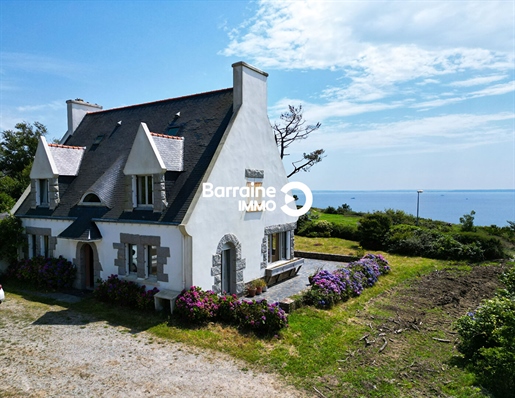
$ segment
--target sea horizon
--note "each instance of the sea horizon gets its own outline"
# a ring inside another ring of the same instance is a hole
[[[508,225],[507,221],[515,221],[515,189],[430,189],[424,190],[419,194],[416,190],[408,189],[386,190],[313,190],[313,208],[325,208],[329,206],[337,207],[345,203],[350,206],[353,211],[367,213],[365,212],[383,211],[387,209],[401,210],[409,214],[416,215],[418,201],[419,217],[458,224],[460,217],[475,210],[474,224],[478,226],[485,226],[496,225],[500,227]],[[304,195],[300,192],[295,192],[299,198],[299,204],[304,204]]]

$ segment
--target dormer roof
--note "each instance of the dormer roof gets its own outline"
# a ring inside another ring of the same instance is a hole
[[[41,179],[56,178],[59,176],[76,176],[78,172],[84,153],[85,149],[84,147],[53,144],[48,144],[44,136],[40,136],[36,153],[32,169],[31,168],[30,179]]]

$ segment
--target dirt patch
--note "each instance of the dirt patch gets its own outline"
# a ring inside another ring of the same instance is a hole
[[[215,351],[202,350],[161,339],[144,332],[136,333],[124,327],[115,327],[86,315],[58,306],[33,302],[11,296],[0,307],[0,370],[1,374],[0,397],[72,397],[76,396],[173,397],[241,397],[254,394],[278,397],[303,397],[302,393],[283,383],[278,376],[253,370],[247,364]]]
[[[360,311],[356,319],[368,328],[356,345],[341,361],[342,369],[361,367],[372,369],[376,368],[387,369],[389,376],[374,378],[374,383],[382,383],[409,386],[413,396],[431,397],[436,396],[446,396],[443,389],[452,383],[452,368],[457,354],[456,345],[458,336],[452,325],[456,319],[475,309],[483,299],[492,297],[501,285],[498,278],[506,269],[502,264],[488,266],[474,266],[469,270],[458,267],[452,267],[414,279],[409,285],[386,292],[369,301],[364,311]],[[363,388],[368,389],[370,381],[362,380]],[[357,396],[350,391],[348,397]]]

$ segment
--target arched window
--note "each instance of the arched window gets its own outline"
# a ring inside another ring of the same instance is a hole
[[[82,201],[83,204],[100,204],[101,202],[100,198],[95,194],[93,193],[89,193],[85,195]]]

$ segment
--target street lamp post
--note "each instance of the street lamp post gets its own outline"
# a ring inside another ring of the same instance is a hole
[[[417,227],[419,223],[419,202],[420,194],[424,191],[422,190],[417,190],[417,214],[416,223]]]

